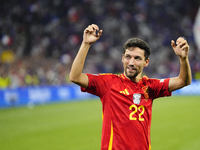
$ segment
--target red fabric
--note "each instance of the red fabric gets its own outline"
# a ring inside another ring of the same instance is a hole
[[[140,79],[139,83],[135,83],[131,81],[122,74],[121,75],[107,74],[96,74],[98,75],[87,74],[89,79],[89,84],[87,88],[81,88],[82,92],[87,92],[99,96],[101,100],[103,108],[103,122],[102,131],[101,150],[108,150],[109,148],[113,150],[147,150],[151,148],[150,141],[150,127],[151,123],[152,107],[153,99],[166,96],[170,96],[172,94],[168,90],[169,79],[161,80],[148,78],[146,76]]]

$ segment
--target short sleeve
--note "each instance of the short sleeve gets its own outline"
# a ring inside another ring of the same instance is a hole
[[[168,79],[149,79],[151,80],[150,84],[151,82],[150,87],[151,91],[153,99],[159,98],[160,97],[171,96],[171,92],[169,92],[168,87],[170,78],[166,78]]]
[[[87,75],[89,79],[89,83],[87,88],[85,88],[81,87],[81,91],[83,92],[87,92],[97,96],[101,97],[108,91],[109,87],[109,82],[106,81],[113,79],[112,78],[112,76],[105,74],[85,74]]]

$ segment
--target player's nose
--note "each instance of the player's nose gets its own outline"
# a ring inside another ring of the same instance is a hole
[[[135,63],[135,59],[133,58],[132,58],[129,60],[129,65],[133,65],[133,67]]]

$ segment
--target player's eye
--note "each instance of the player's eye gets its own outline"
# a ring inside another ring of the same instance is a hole
[[[125,55],[126,60],[127,59],[130,59],[132,57],[129,55]]]
[[[136,56],[135,59],[138,60],[142,60],[142,58],[138,56]]]

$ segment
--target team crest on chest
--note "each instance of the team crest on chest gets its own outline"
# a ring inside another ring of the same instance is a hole
[[[140,104],[141,98],[141,94],[137,93],[133,94],[133,103],[138,104]]]

